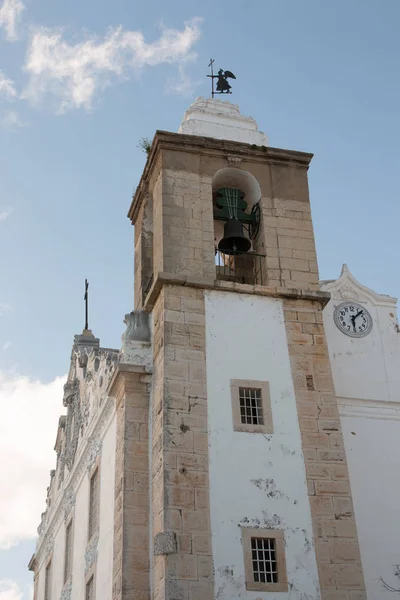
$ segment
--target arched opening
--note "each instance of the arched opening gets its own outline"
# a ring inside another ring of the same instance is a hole
[[[247,205],[243,213],[250,215],[253,208],[261,198],[261,188],[256,178],[248,172],[234,167],[227,167],[216,172],[212,180],[213,204],[213,208],[217,210],[217,191],[223,188],[234,188],[240,190],[244,196],[244,200]],[[216,247],[223,236],[225,223],[222,219],[214,218],[214,233]],[[254,241],[252,241],[251,250],[255,250]]]
[[[217,278],[226,280],[252,284],[257,283],[262,283],[262,255],[258,254],[258,230],[260,218],[259,203],[261,196],[261,188],[256,178],[248,172],[234,167],[227,167],[216,172],[212,180],[215,252],[215,261],[217,269]]]

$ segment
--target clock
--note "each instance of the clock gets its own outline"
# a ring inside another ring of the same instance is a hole
[[[355,302],[348,301],[342,303],[335,307],[334,314],[334,321],[336,325],[342,332],[351,337],[360,338],[369,334],[372,328],[372,318],[369,312],[361,305]]]

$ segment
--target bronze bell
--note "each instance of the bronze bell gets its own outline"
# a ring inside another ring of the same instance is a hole
[[[225,254],[231,255],[247,253],[251,246],[251,241],[244,235],[242,223],[238,219],[232,218],[224,224],[224,236],[220,241],[218,245],[218,249]]]

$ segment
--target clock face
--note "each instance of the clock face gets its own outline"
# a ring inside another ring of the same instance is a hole
[[[372,318],[369,312],[361,305],[355,302],[348,301],[336,306],[334,313],[334,320],[337,327],[344,333],[349,336],[358,338],[363,337],[369,334],[372,328]]]

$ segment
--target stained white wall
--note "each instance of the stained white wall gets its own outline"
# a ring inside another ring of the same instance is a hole
[[[109,600],[112,596],[113,547],[114,533],[114,506],[115,484],[115,459],[116,437],[116,416],[114,415],[112,422],[103,440],[103,444],[101,460],[101,482],[100,505],[100,522],[99,531],[98,554],[96,573],[96,600]]]
[[[206,336],[211,518],[213,553],[215,572],[215,592],[219,600],[254,599],[268,599],[277,597],[281,600],[320,599],[316,561],[313,545],[312,527],[300,433],[281,302],[275,299],[211,291],[206,293]],[[288,581],[292,588],[291,592],[277,594],[246,591],[241,531],[241,526],[264,527],[285,530]],[[252,379],[269,381],[275,434],[269,435],[233,432],[230,379]]]
[[[112,596],[113,540],[114,524],[115,457],[116,439],[116,418],[115,413],[108,428],[103,434],[100,464],[100,502],[99,525],[99,538],[97,548],[96,583],[96,600],[109,600]],[[73,531],[72,600],[85,600],[85,552],[87,547],[88,535],[89,485],[89,472],[85,469],[78,486],[75,497],[75,505],[72,512],[74,521]],[[51,588],[52,598],[60,598],[64,584],[65,538],[65,525],[63,517],[54,536],[52,567],[52,581]],[[45,568],[45,561],[39,571],[38,600],[44,600]]]
[[[397,475],[400,471],[400,335],[397,324],[395,302],[361,286],[345,268],[340,280],[323,286],[333,295],[323,314],[324,322],[343,431],[363,568],[368,600],[381,600],[387,596],[380,581],[381,577],[393,586],[399,581],[393,576],[393,565],[400,563],[399,541],[400,537],[400,481]],[[369,311],[373,319],[372,333],[361,339],[348,338],[335,326],[333,319],[334,307],[344,301],[343,295],[346,299],[358,302]]]
[[[375,413],[375,418],[352,417],[341,414],[341,419],[350,476],[352,493],[368,600],[381,600],[392,595],[384,592],[380,578],[397,587],[399,583],[393,575],[393,565],[400,563],[400,485],[398,475],[400,471],[400,415],[396,421],[384,419]]]
[[[63,519],[54,535],[54,541],[52,559],[51,595],[51,598],[59,598],[60,596],[63,585],[64,571],[64,559],[65,537],[65,530],[64,521]],[[45,564],[43,564],[39,574],[39,589],[38,600],[42,600],[44,597],[45,573]]]
[[[73,539],[72,576],[72,598],[84,599],[85,585],[85,561],[84,559],[88,536],[88,520],[89,498],[89,477],[86,469],[76,494],[76,500],[74,512]]]

